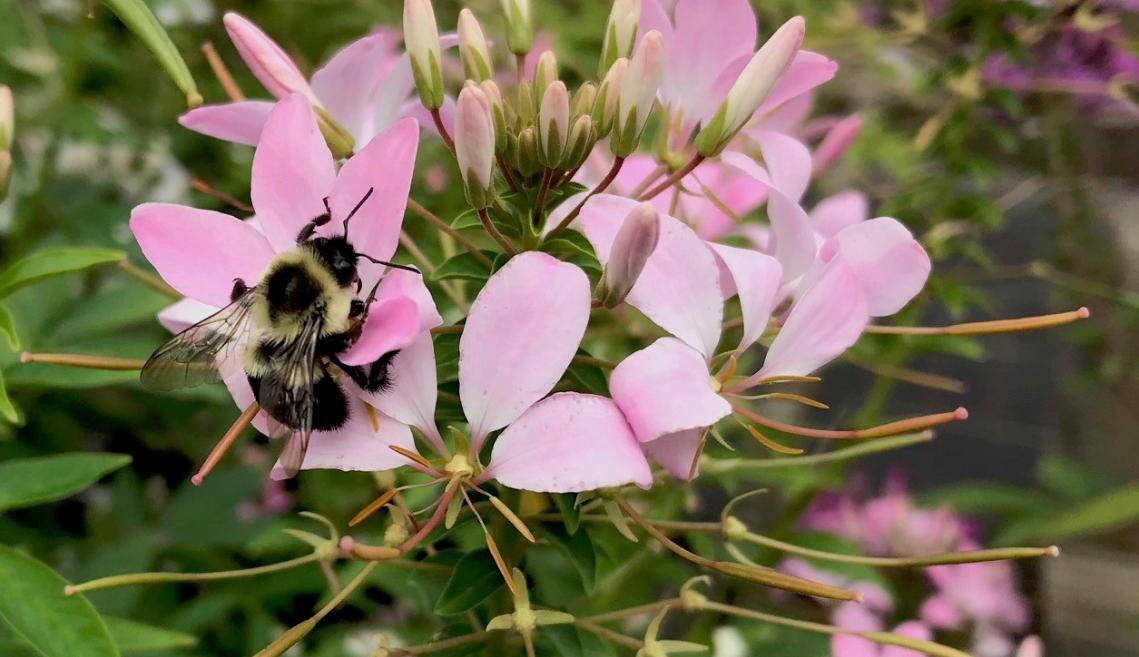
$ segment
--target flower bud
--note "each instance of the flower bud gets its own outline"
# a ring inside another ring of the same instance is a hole
[[[623,157],[629,155],[637,147],[641,133],[655,104],[657,91],[662,77],[663,67],[663,45],[660,33],[653,29],[639,43],[631,59],[618,96],[616,116],[613,128],[614,134],[611,144],[615,155]]]
[[[567,145],[569,128],[569,98],[565,83],[556,80],[548,87],[543,95],[538,117],[539,162],[546,167],[556,167],[559,163]]]
[[[558,79],[558,68],[556,56],[552,50],[547,50],[542,52],[536,64],[534,76],[534,85],[535,95],[541,97],[552,82]]]
[[[617,112],[617,104],[624,79],[627,73],[629,61],[625,58],[618,58],[603,79],[598,89],[592,114],[594,125],[599,137],[608,136],[614,124]]]
[[[599,77],[605,74],[616,59],[629,56],[632,50],[637,31],[641,10],[641,0],[614,0],[612,8],[607,22],[598,73]]]
[[[533,127],[527,127],[520,132],[518,136],[517,151],[515,160],[517,169],[525,176],[531,176],[541,170],[538,155],[538,138]]]
[[[468,201],[477,209],[488,207],[493,197],[493,169],[495,150],[494,122],[489,101],[481,89],[476,85],[468,84],[459,95],[456,107],[454,137],[456,156]]]
[[[660,234],[660,219],[657,209],[650,203],[644,202],[637,205],[625,218],[615,238],[610,251],[609,259],[599,285],[601,301],[606,308],[613,308],[622,302],[635,284],[658,243]]]
[[[13,97],[10,88],[5,85],[0,85],[0,151],[6,151],[11,149],[14,137],[14,110]]]
[[[431,0],[404,0],[403,31],[405,43],[417,89],[423,104],[428,110],[435,110],[441,107],[444,101],[439,35]]]
[[[591,114],[596,99],[597,91],[597,87],[593,82],[588,82],[581,85],[575,93],[571,105],[571,117],[578,117],[587,114]]]
[[[281,100],[295,92],[301,92],[315,105],[319,104],[306,79],[289,56],[264,32],[246,18],[234,12],[227,12],[223,18],[224,25],[239,54],[250,70],[272,96]]]
[[[574,170],[582,164],[588,156],[596,142],[596,137],[593,130],[592,119],[587,113],[577,118],[570,129],[567,143],[560,167],[568,171]]]
[[[735,82],[714,117],[698,134],[695,143],[698,152],[706,158],[720,153],[750,119],[763,101],[771,92],[800,49],[805,32],[805,20],[798,16],[791,19],[781,26],[755,54]]]
[[[813,154],[813,171],[816,175],[829,167],[844,154],[861,130],[863,122],[858,114],[851,114],[838,122],[827,132]]]
[[[516,55],[524,55],[530,51],[533,45],[533,33],[529,0],[501,0],[503,11],[506,16],[508,31],[508,46],[511,52]]]
[[[517,99],[516,108],[518,113],[519,127],[524,127],[533,124],[538,107],[538,101],[541,97],[535,98],[534,89],[532,83],[528,80],[522,80],[517,87]]]
[[[494,124],[495,142],[495,150],[499,155],[506,150],[509,123],[507,115],[507,109],[499,88],[493,80],[484,80],[478,86],[485,96],[489,104]]]
[[[460,11],[458,22],[458,28],[459,48],[466,78],[478,82],[493,78],[492,61],[483,31],[477,19],[471,10],[465,8]]]

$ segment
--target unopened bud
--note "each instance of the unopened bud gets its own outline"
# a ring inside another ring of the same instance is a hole
[[[532,26],[530,4],[529,0],[500,0],[506,17],[508,30],[507,35],[507,41],[510,51],[516,55],[524,55],[530,51],[533,45],[533,30]]]
[[[556,55],[552,50],[546,50],[540,55],[535,67],[534,80],[534,86],[535,94],[539,96],[543,94],[550,84],[559,78],[559,73]]]
[[[384,545],[390,547],[397,547],[404,543],[408,539],[409,535],[408,528],[402,523],[394,522],[386,528],[384,535]]]
[[[616,120],[618,102],[623,83],[627,73],[629,62],[627,58],[618,58],[603,79],[597,91],[592,114],[595,129],[600,137],[606,137],[611,131]]]
[[[695,145],[701,156],[710,157],[719,154],[750,119],[775,86],[800,49],[805,33],[805,20],[798,16],[786,21],[754,55],[729,91],[727,96],[710,122],[697,135]]]
[[[556,167],[559,163],[568,143],[569,121],[569,96],[565,84],[560,81],[554,81],[547,88],[543,96],[538,116],[539,162],[546,167]]]
[[[598,71],[598,77],[603,76],[618,58],[630,56],[637,31],[641,10],[641,0],[614,0],[606,27],[601,58]]]
[[[579,117],[586,114],[591,114],[596,99],[597,91],[597,87],[593,82],[588,82],[581,85],[574,95],[571,105],[571,117]]]
[[[404,0],[403,31],[406,50],[408,54],[416,86],[423,104],[428,110],[435,110],[441,107],[444,101],[439,35],[434,12],[431,0]]]
[[[650,203],[644,202],[637,205],[625,218],[614,240],[600,284],[600,295],[602,304],[608,308],[613,308],[624,300],[641,274],[649,258],[657,246],[660,234],[660,219],[657,209]]]
[[[481,209],[487,207],[493,199],[493,169],[495,150],[494,122],[489,102],[482,90],[477,86],[470,84],[460,92],[456,106],[454,140],[457,160],[468,201],[474,208]]]
[[[460,11],[458,22],[458,28],[459,48],[466,78],[478,82],[493,78],[492,61],[483,31],[477,19],[470,9],[465,8]]]
[[[517,85],[517,100],[516,107],[518,115],[519,127],[525,127],[533,124],[538,110],[538,102],[541,97],[535,97],[534,88],[530,80],[524,80]]]
[[[593,129],[592,119],[588,114],[577,117],[570,129],[566,149],[560,167],[565,170],[571,171],[581,166],[589,155],[596,142],[596,136]]]
[[[11,149],[14,138],[14,106],[12,93],[10,88],[5,85],[0,85],[0,151],[6,151]]]
[[[642,38],[630,60],[619,94],[611,144],[614,154],[623,157],[632,153],[638,145],[640,136],[655,105],[656,95],[663,74],[663,43],[659,31],[652,30]]]
[[[510,123],[507,113],[508,109],[505,104],[498,86],[493,80],[485,80],[478,85],[490,105],[494,125],[495,141],[495,154],[502,154],[506,149]]]
[[[528,127],[519,132],[518,139],[516,161],[517,169],[525,176],[530,176],[541,170],[538,154],[538,138],[533,127]]]
[[[268,92],[276,98],[282,99],[296,92],[301,92],[315,105],[320,105],[306,79],[289,56],[266,34],[249,20],[234,12],[227,12],[223,18],[223,23],[238,52],[250,70]]]
[[[838,122],[828,131],[816,149],[813,155],[813,173],[817,174],[828,168],[843,155],[861,131],[862,125],[862,118],[856,114],[851,114]]]

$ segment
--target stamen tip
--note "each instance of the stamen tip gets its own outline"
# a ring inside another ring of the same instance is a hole
[[[33,362],[34,358],[30,352],[21,352],[20,357],[20,363],[28,363]]]
[[[1050,557],[1059,557],[1061,553],[1061,549],[1057,545],[1053,545],[1046,548],[1046,555]]]
[[[1089,308],[1085,306],[1081,306],[1076,312],[1077,316],[1081,319],[1086,319],[1090,317],[1091,313]]]
[[[852,601],[860,604],[864,602],[864,598],[863,594],[859,592],[855,592]]]
[[[355,545],[354,539],[350,536],[345,535],[341,538],[339,542],[339,547],[342,552],[351,554]]]
[[[66,585],[63,590],[64,596],[70,596],[76,593],[76,588],[72,585]]]
[[[193,475],[190,479],[191,483],[195,486],[199,486],[203,483],[205,476],[204,474],[199,472]]]
[[[964,407],[958,407],[953,413],[955,419],[959,421],[963,421],[968,419],[969,414],[968,410]]]

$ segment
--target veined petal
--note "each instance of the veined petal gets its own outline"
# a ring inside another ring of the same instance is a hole
[[[373,472],[396,468],[407,464],[407,458],[390,449],[392,444],[415,453],[416,447],[409,427],[375,410],[368,412],[363,401],[349,394],[349,419],[346,425],[335,431],[313,432],[301,469],[328,469]],[[269,475],[274,479],[286,479],[283,468],[277,463]]]
[[[332,156],[318,127],[313,109],[307,100],[299,94],[293,94],[279,102],[269,115],[253,158],[251,186],[251,198],[261,225],[272,246],[279,251],[293,248],[299,231],[312,219],[326,212],[324,200],[331,193],[336,174]]]
[[[395,269],[391,269],[384,275],[377,292],[376,303],[382,303],[392,298],[405,297],[411,300],[416,304],[418,311],[418,330],[422,332],[428,331],[441,325],[443,321],[421,275],[410,271]]]
[[[714,258],[704,242],[691,229],[675,218],[662,213],[660,238],[657,246],[625,302],[639,310],[654,322],[691,346],[707,359],[712,356],[719,341],[723,311],[723,299],[719,284],[719,272]],[[581,228],[593,246],[600,261],[605,264],[622,219],[636,206],[636,201],[618,196],[602,194],[594,197],[587,202],[578,220]]]
[[[385,34],[379,33],[363,37],[349,44],[338,52],[323,66],[315,71],[311,80],[311,86],[322,105],[334,118],[350,132],[357,144],[366,143],[376,133],[373,122],[376,96],[381,84],[394,67],[400,56],[393,43]]]
[[[845,190],[821,200],[811,211],[809,217],[815,232],[825,238],[832,237],[845,228],[866,221],[869,217],[869,202],[865,195],[855,190]]]
[[[240,278],[250,285],[255,284],[275,254],[269,244],[255,228],[227,214],[170,204],[148,203],[136,207],[131,214],[130,227],[145,256],[166,282],[183,294],[206,304],[220,308],[228,305],[235,278]]]
[[[713,97],[711,88],[723,69],[742,56],[750,56],[756,46],[757,28],[754,12],[748,0],[680,0],[674,9],[675,25],[673,33],[665,44],[666,57],[665,74],[661,87],[661,94],[666,104],[684,108],[687,116],[695,120],[705,119],[723,101],[723,96]]]
[[[850,265],[838,254],[827,265],[819,279],[798,299],[768,351],[763,368],[750,381],[773,375],[807,375],[839,355],[856,342],[869,321],[867,302],[858,278]]]
[[[419,310],[417,305],[412,299],[405,297],[396,297],[383,302],[373,304],[359,338],[353,346],[339,356],[340,360],[347,365],[365,365],[375,362],[383,355],[395,350],[401,349],[411,343],[419,333]]]
[[[218,307],[203,303],[194,299],[186,297],[166,307],[158,313],[157,318],[160,324],[172,333],[178,333],[190,327],[218,311]]]
[[[626,417],[638,440],[643,443],[653,441],[664,435],[686,430],[708,427],[732,412],[730,404],[713,390],[713,382],[706,363],[700,354],[682,342],[673,338],[661,338],[649,346],[625,358],[613,371],[610,377],[610,390],[612,397]]]
[[[743,323],[743,333],[737,350],[743,351],[756,342],[765,330],[778,299],[782,276],[782,268],[775,258],[754,250],[716,244],[709,244],[724,267],[722,274],[726,271],[740,300]]]
[[[762,116],[775,110],[785,103],[803,95],[833,78],[838,69],[838,64],[823,55],[809,51],[800,50],[795,56],[788,68],[781,77],[772,91],[757,110],[757,116]]]
[[[612,401],[600,396],[567,392],[556,394],[534,405],[502,432],[495,442],[486,475],[509,487],[537,492],[578,492],[633,483],[647,489],[653,484],[650,468],[621,412]]]
[[[459,388],[463,408],[470,425],[473,444],[479,448],[489,433],[509,424],[550,391],[560,378],[576,353],[588,321],[591,299],[590,281],[581,269],[540,252],[527,252],[516,256],[490,278],[473,302],[459,344]]]
[[[392,385],[388,390],[375,393],[362,392],[363,399],[385,414],[399,421],[419,429],[432,438],[439,438],[434,419],[437,397],[437,376],[432,337],[429,332],[422,332],[394,358],[390,370]]]
[[[274,105],[272,101],[254,100],[247,100],[231,103],[201,106],[190,110],[178,118],[179,124],[188,129],[209,136],[227,141],[253,146],[258,143],[262,130]]]
[[[904,225],[892,218],[880,217],[853,225],[839,232],[820,250],[820,258],[825,261],[834,253],[840,253],[858,278],[867,300],[869,313],[873,317],[888,316],[900,310],[923,288],[931,269],[930,259],[925,250]]]
[[[772,183],[791,200],[798,203],[808,187],[812,173],[812,158],[808,147],[797,139],[782,133],[761,130],[751,134],[759,145]]]
[[[700,448],[703,438],[701,429],[693,429],[664,435],[654,440],[640,445],[646,453],[653,461],[659,464],[675,477],[683,481],[688,481],[698,475],[698,469],[692,467]]]
[[[356,251],[381,260],[387,260],[395,253],[406,207],[418,146],[418,126],[413,119],[404,119],[379,134],[360,151],[343,165],[333,185],[329,200],[333,221],[325,227],[327,235],[344,233],[343,221],[371,189],[373,193],[349,222],[347,233]],[[358,263],[359,274],[365,286],[371,286],[383,272],[383,266],[362,259]]]

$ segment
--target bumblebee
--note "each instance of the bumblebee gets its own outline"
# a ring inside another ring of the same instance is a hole
[[[227,361],[241,364],[256,400],[271,420],[271,433],[289,437],[279,459],[289,477],[301,468],[312,431],[337,430],[349,420],[349,402],[339,379],[343,375],[368,392],[382,391],[390,385],[389,366],[397,352],[388,352],[369,365],[348,366],[338,358],[359,339],[379,283],[364,300],[356,298],[362,288],[357,266],[359,259],[417,272],[412,268],[376,259],[356,251],[348,237],[349,222],[372,195],[371,188],[343,221],[343,236],[316,236],[316,229],[332,220],[325,200],[326,212],[307,223],[297,237],[295,249],[278,254],[254,286],[236,278],[229,305],[173,337],[150,356],[141,371],[141,383],[157,390],[172,390],[220,380],[219,365]]]

